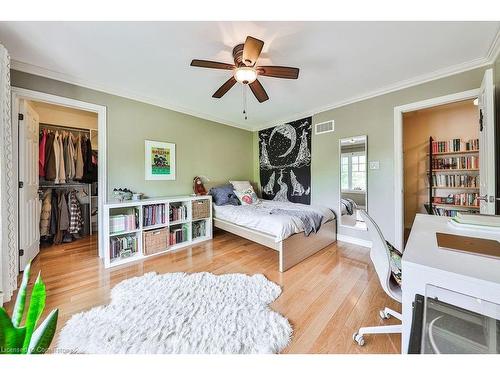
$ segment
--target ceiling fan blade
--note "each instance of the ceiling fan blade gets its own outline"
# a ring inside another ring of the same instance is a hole
[[[254,38],[248,35],[244,44],[243,52],[242,61],[246,66],[254,66],[261,53],[264,43],[264,42],[258,39]]]
[[[277,78],[292,79],[297,79],[299,74],[299,70],[298,68],[278,66],[259,66],[257,69],[259,75],[273,77]]]
[[[203,60],[193,59],[190,65],[195,67],[210,68],[215,69],[232,70],[236,67],[235,66],[231,64],[224,63],[205,60]]]
[[[216,98],[220,98],[228,92],[234,85],[237,82],[235,78],[232,76],[229,80],[224,83],[212,96],[212,97]]]
[[[249,84],[251,90],[259,102],[261,103],[269,99],[269,98],[265,90],[261,84],[258,80],[255,80],[255,81]]]

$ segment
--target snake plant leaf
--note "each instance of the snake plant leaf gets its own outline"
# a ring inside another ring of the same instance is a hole
[[[31,263],[28,263],[24,271],[21,285],[20,285],[15,304],[12,315],[12,322],[15,327],[19,327],[21,323],[24,313],[26,297],[26,292],[30,274]]]
[[[15,327],[6,311],[0,307],[0,353],[13,354],[21,354],[26,331],[25,327]]]
[[[35,329],[37,323],[42,313],[45,306],[46,292],[45,284],[43,282],[39,273],[33,287],[26,319],[25,328],[26,326],[26,333],[23,345],[23,353],[26,353],[32,336]]]
[[[58,309],[56,309],[51,311],[49,315],[46,318],[34,332],[31,339],[27,352],[29,354],[42,354],[46,352],[50,345],[55,334],[56,330],[58,315]]]

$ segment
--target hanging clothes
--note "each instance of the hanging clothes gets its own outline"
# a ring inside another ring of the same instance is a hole
[[[54,181],[56,184],[60,183],[60,178],[59,180],[60,172],[60,161],[61,153],[59,139],[59,134],[60,133],[56,132],[54,138],[53,147],[54,151],[55,169],[55,174]]]
[[[49,234],[54,237],[57,232],[58,220],[58,195],[55,189],[53,191],[52,189],[51,200],[51,212],[50,221]]]
[[[45,156],[47,137],[47,130],[43,129],[41,133],[40,139],[39,142],[39,176],[44,177],[45,175],[45,166],[46,160]]]
[[[42,200],[41,208],[40,223],[40,237],[46,237],[50,235],[50,224],[52,205],[51,206],[52,196],[52,189],[48,189],[43,193]]]
[[[67,179],[68,180],[73,180],[75,177],[75,154],[74,137],[72,133],[68,133],[68,152],[67,156],[68,160],[68,167],[66,171]]]
[[[60,134],[57,136],[57,140],[59,145],[58,152],[59,150],[59,155],[58,162],[59,160],[58,176],[58,180],[61,184],[66,182],[66,176],[64,160],[64,151],[63,140],[63,136],[64,135]]]
[[[89,183],[93,182],[92,175],[93,167],[92,158],[93,158],[91,141],[89,137],[85,137],[82,149],[85,150],[81,153],[84,155],[84,170],[83,181]]]
[[[49,181],[55,181],[57,175],[56,170],[56,164],[54,144],[55,144],[55,134],[52,132],[48,132],[45,147],[45,179]]]
[[[76,191],[72,191],[68,194],[69,210],[69,228],[68,232],[72,234],[76,234],[82,229],[83,225],[83,219],[82,214],[81,207],[76,195]]]
[[[62,243],[63,237],[65,233],[69,228],[69,215],[68,206],[65,193],[64,191],[57,191],[58,208],[57,215],[58,215],[57,222],[57,229],[54,240],[54,244],[58,244]]]
[[[76,154],[75,161],[75,180],[81,180],[83,176],[84,170],[84,162],[82,152],[82,142],[81,135],[79,135],[75,143]]]

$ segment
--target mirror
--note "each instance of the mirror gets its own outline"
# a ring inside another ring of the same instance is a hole
[[[340,199],[339,203],[340,221],[340,225],[360,230],[366,230],[367,228],[359,213],[360,209],[367,210],[367,135],[339,139],[340,157]]]

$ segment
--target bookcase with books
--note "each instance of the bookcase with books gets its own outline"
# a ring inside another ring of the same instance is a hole
[[[104,206],[104,263],[107,268],[184,248],[212,238],[212,221],[211,196],[180,196],[176,197],[154,198],[137,201],[128,201],[113,203],[109,203]],[[197,214],[193,219],[192,208],[195,203],[205,203],[208,208],[201,217]],[[155,241],[150,244],[146,241]]]
[[[479,211],[479,162],[479,139],[473,139],[465,141],[457,138],[448,140],[436,141],[430,136],[429,141],[428,164],[427,174],[428,178],[428,201],[425,205],[425,209],[429,214],[441,216],[456,216],[458,212],[469,212],[473,213]]]

